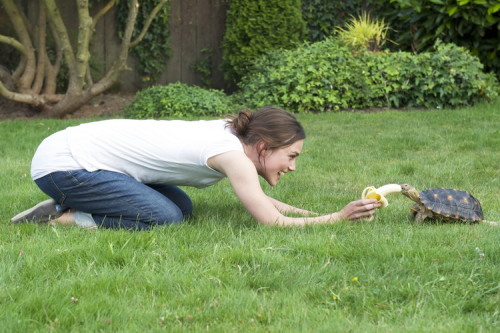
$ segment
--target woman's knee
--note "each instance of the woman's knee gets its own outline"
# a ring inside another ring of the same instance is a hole
[[[193,205],[191,199],[188,197],[186,201],[184,203],[183,207],[181,207],[181,210],[183,214],[183,218],[189,217],[192,215],[193,211]]]
[[[152,216],[151,216],[147,222],[160,225],[175,224],[181,223],[184,220],[185,216],[183,212],[179,207],[171,205],[170,207],[161,210],[157,212]]]
[[[193,205],[190,197],[183,190],[176,186],[170,185],[166,185],[150,184],[146,186],[148,186],[160,193],[164,196],[180,209],[182,215],[181,221],[185,217],[187,217],[191,215],[193,211]]]

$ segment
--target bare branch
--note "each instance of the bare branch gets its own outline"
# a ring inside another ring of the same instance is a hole
[[[44,99],[40,96],[36,94],[20,93],[16,93],[11,91],[7,89],[1,81],[0,82],[0,96],[2,96],[10,100],[11,100],[32,105],[38,107],[44,104],[45,103]]]
[[[134,47],[135,46],[140,43],[149,28],[149,27],[154,19],[158,13],[170,0],[161,0],[151,12],[144,25],[142,30],[139,35],[135,40],[130,43],[130,48]]]
[[[94,84],[93,79],[91,73],[90,67],[87,63],[86,80],[87,86],[89,86],[89,87],[93,85]]]
[[[58,72],[58,69],[50,63],[50,62],[47,58],[44,75],[45,80],[43,87],[43,94],[55,94],[57,88],[56,81],[57,76]]]
[[[119,55],[103,78],[92,87],[91,88],[92,92],[96,94],[100,93],[108,89],[115,81],[118,77],[122,69],[125,67],[128,56],[128,53],[131,39],[138,12],[139,5],[137,0],[130,0],[129,13],[127,18],[127,22],[122,40],[122,42]]]
[[[53,22],[49,19],[48,21],[51,34],[51,35],[54,40],[56,49],[59,53],[60,50],[62,53],[63,46],[60,37],[57,33],[57,30]]]
[[[62,58],[62,51],[58,49],[56,60],[54,64],[51,64],[49,59],[47,59],[46,69],[45,74],[44,94],[48,95],[55,94],[57,86],[56,83],[57,76],[59,72]]]
[[[48,104],[54,104],[62,100],[65,95],[53,94],[46,94],[42,95],[25,93],[16,93],[11,91],[7,89],[0,80],[0,95],[10,100],[27,104],[31,105],[38,108],[44,108],[48,107]]]
[[[64,97],[64,95],[60,94],[43,94],[42,97],[46,103],[47,104],[55,104],[61,101]]]
[[[66,27],[62,19],[61,15],[57,6],[54,0],[44,0],[47,11],[47,15],[55,32],[58,37],[60,43],[60,47],[62,50],[68,66],[69,76],[70,85],[76,78],[76,62],[74,53],[68,34]]]
[[[88,4],[88,0],[78,0],[78,11],[79,23],[78,36],[77,49],[76,60],[78,84],[77,85],[80,90],[83,86],[85,81],[87,68],[88,68],[88,62],[90,57],[89,46],[90,42],[90,38],[92,34],[91,25],[92,27],[92,19],[89,14]]]
[[[12,77],[16,83],[24,72],[25,67],[27,63],[26,57],[24,56],[22,56],[20,61],[12,76]]]
[[[59,49],[57,52],[56,60],[53,66],[55,71],[59,72],[61,65],[63,57],[63,53],[62,49]]]
[[[97,24],[101,17],[105,15],[115,4],[116,2],[116,0],[110,0],[93,18],[92,31],[94,31]]]
[[[24,10],[20,10],[19,13],[23,21],[23,23],[27,28],[29,32],[33,30],[34,29],[34,25],[33,22],[26,17],[26,12],[25,14]],[[29,6],[28,7],[32,5],[31,3],[26,3],[25,5]],[[41,5],[41,3],[38,3],[38,5]],[[35,0],[38,1],[40,0]]]
[[[24,69],[17,82],[18,88],[21,91],[28,91],[30,88],[35,75],[36,61],[34,50],[30,36],[17,4],[11,0],[1,0],[5,10],[8,15],[17,34],[20,42],[23,46],[25,50],[24,54],[26,61],[26,65],[22,67]]]
[[[45,68],[48,58],[46,52],[46,13],[45,8],[42,4],[39,8],[37,27],[38,32],[35,37],[36,37],[35,44],[38,51],[38,56],[37,69],[35,78],[34,82],[32,86],[32,91],[39,94],[42,89],[44,79],[45,75]]]
[[[56,58],[53,64],[52,64],[45,51],[46,61],[47,59],[45,74],[45,82],[44,86],[43,93],[47,95],[55,94],[57,88],[56,79],[61,67],[61,64],[63,56],[63,47],[60,39],[56,31],[54,24],[49,20],[49,25],[51,34],[55,42]]]
[[[26,52],[27,54],[25,47],[18,41],[15,38],[3,35],[0,35],[0,43],[3,43],[11,46],[18,50],[22,55],[26,56]]]

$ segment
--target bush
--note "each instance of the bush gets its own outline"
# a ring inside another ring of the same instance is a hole
[[[454,107],[474,104],[480,100],[492,98],[498,96],[498,83],[493,73],[485,74],[483,70],[483,66],[477,57],[471,55],[464,47],[459,47],[454,44],[444,44],[439,41],[434,45],[434,51],[426,52],[416,55],[405,52],[395,53],[387,55],[382,81],[386,86],[391,106],[444,107]]]
[[[345,24],[345,28],[341,27],[337,27],[336,31],[337,33],[337,37],[342,43],[355,49],[367,49],[375,52],[380,51],[386,41],[386,37],[389,27],[383,20],[371,17],[366,12],[362,12],[358,17],[353,17]]]
[[[466,0],[454,1],[420,0],[394,0],[390,2],[378,0],[369,1],[378,4],[376,10],[378,15],[383,15],[389,23],[397,32],[392,36],[400,46],[413,51],[425,51],[431,49],[436,39],[440,39],[447,43],[453,43],[467,48],[471,53],[479,58],[487,71],[494,71],[499,79],[500,77],[500,4],[498,0],[482,0],[470,1]]]
[[[464,49],[451,44],[437,43],[435,51],[416,55],[406,52],[388,53],[375,53],[367,51],[354,51],[332,39],[328,39],[317,43],[304,45],[294,50],[276,51],[258,60],[255,64],[255,70],[243,78],[240,86],[242,90],[237,96],[240,101],[250,107],[259,107],[265,105],[278,105],[293,111],[305,112],[310,111],[317,112],[350,108],[389,107],[439,107],[469,105],[481,99],[495,97],[498,93],[498,85],[493,75],[483,73],[481,63]]]
[[[125,108],[125,113],[127,117],[140,119],[151,118],[174,117],[199,116],[219,116],[231,113],[237,108],[231,102],[230,97],[226,96],[222,91],[216,90],[209,90],[194,86],[190,86],[180,83],[176,83],[163,86],[154,86],[141,91],[137,93],[135,101]]]
[[[302,15],[306,23],[308,32],[308,40],[312,42],[323,40],[334,35],[335,28],[338,26],[342,26],[349,15],[355,15],[361,10],[359,0],[302,0]]]
[[[362,76],[353,76],[352,72],[362,72],[361,63],[352,55],[350,49],[337,43],[330,39],[309,45],[307,44],[294,50],[276,51],[256,61],[253,72],[243,78],[240,84],[241,91],[237,96],[244,104],[254,107],[261,107],[265,105],[278,105],[293,111],[327,111],[333,109],[346,108],[353,105],[361,107],[366,103],[357,101],[357,96],[363,96],[362,92],[366,86]]]
[[[273,49],[294,47],[304,40],[306,32],[306,26],[301,14],[301,0],[230,0],[227,14],[225,35],[223,41],[223,68],[226,81],[231,85],[235,85],[243,75],[248,72],[255,58]]]

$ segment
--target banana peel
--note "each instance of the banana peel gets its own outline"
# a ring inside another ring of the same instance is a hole
[[[387,184],[377,188],[370,186],[365,188],[362,193],[362,199],[376,199],[383,205],[379,208],[386,208],[389,204],[387,199],[385,196],[389,194],[395,193],[399,193],[403,190],[399,184]]]

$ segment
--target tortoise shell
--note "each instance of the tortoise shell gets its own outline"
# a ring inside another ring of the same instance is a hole
[[[432,188],[420,192],[420,200],[425,207],[434,213],[434,217],[452,220],[470,222],[476,222],[484,220],[482,209],[479,201],[466,191],[461,191],[453,189],[436,188]]]

